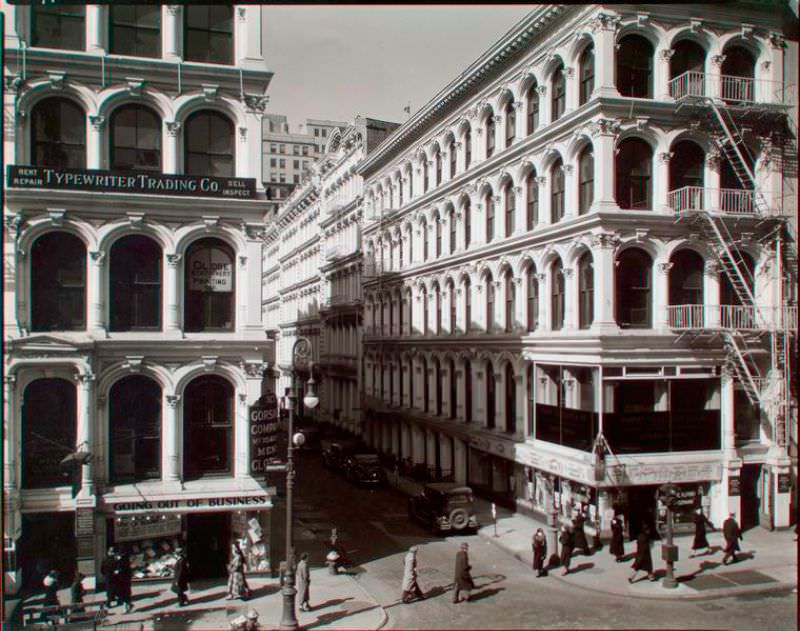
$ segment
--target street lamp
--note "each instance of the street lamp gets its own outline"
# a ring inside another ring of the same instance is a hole
[[[666,509],[666,543],[662,545],[662,558],[666,563],[666,574],[661,587],[672,589],[677,588],[678,584],[674,576],[674,564],[678,559],[678,550],[677,546],[673,544],[673,512],[678,500],[678,488],[669,482],[659,487],[659,492],[660,498]]]
[[[312,349],[310,341],[304,337],[300,337],[293,343],[291,365],[291,386],[287,406],[289,410],[286,476],[286,555],[284,581],[282,590],[283,602],[282,618],[280,624],[280,629],[299,629],[295,609],[295,597],[296,593],[294,569],[293,528],[293,490],[295,475],[293,464],[293,450],[306,442],[302,432],[294,433],[294,416],[297,398],[296,369],[303,364],[307,365],[311,376],[308,382],[308,391],[303,400],[304,405],[311,410],[320,403],[315,391],[315,382],[313,378],[313,362],[311,362]]]

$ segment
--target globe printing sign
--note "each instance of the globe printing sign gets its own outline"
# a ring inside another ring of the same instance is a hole
[[[229,254],[220,248],[208,247],[197,250],[189,259],[189,291],[224,292],[233,292],[233,264]]]

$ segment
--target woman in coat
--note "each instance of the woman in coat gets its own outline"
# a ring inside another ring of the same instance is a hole
[[[692,545],[692,553],[690,554],[690,558],[696,556],[696,551],[704,548],[706,554],[710,554],[710,548],[706,533],[706,525],[712,530],[714,530],[714,526],[703,513],[702,508],[697,508],[695,515],[693,517],[695,528],[694,539]]]
[[[303,552],[297,565],[296,572],[296,577],[297,599],[299,602],[299,609],[306,612],[310,610],[310,574],[308,566],[308,553]]]
[[[417,559],[416,561],[417,546],[411,546],[404,559],[404,566],[402,582],[402,603],[408,603],[416,598],[420,599],[424,598],[422,591],[417,582]]]
[[[538,528],[535,533],[532,540],[532,549],[533,553],[532,566],[537,573],[537,577],[540,577],[546,574],[547,545],[545,535],[541,528]]]
[[[474,582],[471,575],[471,566],[469,562],[468,551],[468,543],[462,543],[456,556],[455,563],[454,579],[455,591],[453,601],[455,603],[465,601],[469,602],[471,589],[474,589]],[[465,592],[465,597],[461,599],[461,592]]]
[[[581,508],[579,509],[576,514],[573,520],[573,530],[574,534],[573,549],[579,549],[583,555],[588,555],[590,553],[587,539],[584,528],[584,524],[586,520],[586,516]]]
[[[562,526],[561,532],[559,536],[559,542],[561,546],[560,558],[560,562],[563,567],[562,575],[567,575],[570,571],[570,563],[573,550],[573,536],[567,526]]]
[[[622,562],[625,554],[624,545],[623,525],[620,516],[615,516],[611,522],[611,527],[612,535],[609,550],[611,554],[615,556],[617,564],[618,563]]]
[[[231,545],[231,556],[227,567],[228,573],[227,594],[226,599],[230,600],[235,598],[242,599],[245,595],[244,556],[238,544],[235,540]]]
[[[633,583],[639,571],[644,571],[652,582],[657,580],[653,572],[653,565],[650,547],[650,534],[648,525],[644,525],[638,535],[637,542],[636,556],[632,567],[634,571],[632,575],[628,580],[629,583]]]

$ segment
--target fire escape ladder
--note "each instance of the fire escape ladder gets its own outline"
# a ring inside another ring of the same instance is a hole
[[[761,377],[755,364],[748,358],[749,352],[746,342],[740,335],[730,331],[725,331],[725,347],[728,352],[728,364],[734,372],[738,380],[742,385],[749,401],[754,405],[762,406],[762,400],[760,392]]]

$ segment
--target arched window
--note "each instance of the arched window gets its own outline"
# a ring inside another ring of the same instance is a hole
[[[527,329],[530,333],[538,328],[539,306],[539,284],[538,277],[535,266],[531,264],[528,268],[526,274],[527,296],[527,304],[526,315]]]
[[[505,431],[513,435],[516,431],[516,385],[513,368],[510,362],[506,362],[504,374],[506,408]]]
[[[73,481],[68,470],[61,467],[60,461],[75,450],[77,437],[77,400],[75,384],[62,378],[44,378],[35,380],[25,387],[21,412],[22,489],[50,488],[70,485]]]
[[[234,389],[227,380],[217,375],[205,375],[195,379],[187,385],[183,397],[184,407],[183,456],[184,480],[195,479],[208,474],[223,474],[232,472],[234,409]]]
[[[486,224],[485,228],[486,232],[486,242],[488,243],[494,240],[495,209],[495,205],[493,192],[490,188],[484,196],[484,201],[486,209]]]
[[[450,333],[455,333],[457,329],[457,310],[455,284],[451,279],[447,285],[449,305],[449,321]]]
[[[426,193],[429,189],[430,180],[429,175],[429,163],[426,156],[423,154],[421,158],[421,162],[420,166],[422,174],[423,186],[423,193]]]
[[[398,198],[399,202],[399,207],[402,207],[404,198],[403,196],[404,190],[404,181],[402,176],[398,177],[397,184]]]
[[[437,149],[434,157],[435,171],[435,185],[437,186],[441,184],[442,180],[442,163],[441,152]]]
[[[704,305],[703,295],[704,261],[700,255],[691,250],[684,249],[677,252],[671,257],[672,266],[669,272],[669,305]]]
[[[455,210],[451,210],[449,214],[449,253],[451,254],[455,253],[457,244],[457,232],[456,215]]]
[[[74,168],[79,169],[86,167],[86,118],[83,110],[69,99],[57,97],[43,99],[32,109],[32,161],[34,165],[62,169]]]
[[[565,311],[565,281],[562,262],[558,260],[552,264],[551,272],[552,276],[551,291],[551,328],[554,330],[560,330],[564,327]]]
[[[505,223],[505,236],[510,238],[513,234],[515,229],[515,220],[516,216],[514,187],[512,182],[508,182],[504,188]]]
[[[442,220],[438,213],[435,217],[434,232],[435,230],[435,254],[436,258],[440,258],[442,255]]]
[[[684,96],[705,96],[704,74],[706,51],[698,44],[691,40],[681,40],[673,45],[673,54],[670,60],[671,96],[678,98]]]
[[[448,150],[450,167],[450,178],[452,179],[456,176],[457,166],[457,150],[456,143],[454,140],[450,145]]]
[[[472,330],[472,306],[471,283],[469,277],[465,277],[464,284],[465,307],[464,320],[464,331],[468,332]]]
[[[230,330],[234,329],[235,286],[235,271],[233,250],[221,240],[216,238],[207,238],[196,242],[187,250],[185,270],[185,300],[184,321],[185,331]]]
[[[427,289],[423,286],[421,289],[421,294],[420,294],[422,305],[423,310],[422,315],[423,320],[422,325],[422,334],[426,336],[429,332],[429,309],[428,296]]]
[[[487,333],[491,332],[494,321],[495,301],[495,288],[493,278],[491,274],[487,273],[484,280],[485,294],[486,297],[485,302],[485,329]]]
[[[140,375],[131,375],[120,380],[113,385],[109,394],[109,430],[111,446],[110,470],[112,482],[127,483],[160,478],[161,472],[161,410],[162,390],[158,383],[148,377]]]
[[[225,64],[232,64],[234,48],[233,39],[233,5],[197,5],[189,4],[184,7],[185,25],[184,51],[186,60],[208,63]]]
[[[617,259],[616,280],[616,312],[617,324],[623,328],[648,328],[652,327],[651,306],[652,302],[651,291],[652,261],[649,255],[639,248],[631,248],[622,252]]]
[[[161,36],[160,27],[161,9],[160,5],[135,4],[109,4],[110,40],[110,50],[111,54],[161,58]]]
[[[235,176],[234,128],[230,120],[222,114],[212,111],[200,111],[191,115],[186,121],[184,137],[185,141],[185,153],[184,158],[185,174],[230,177]]]
[[[539,123],[539,115],[540,107],[538,85],[536,81],[534,81],[527,91],[526,101],[527,105],[526,116],[526,131],[527,135],[531,135],[538,127]]]
[[[582,215],[588,212],[593,202],[594,164],[593,149],[591,145],[587,145],[580,153],[578,161],[579,185],[579,214]]]
[[[440,362],[438,358],[434,358],[434,371],[435,393],[435,412],[437,416],[442,416],[442,383]]]
[[[430,389],[427,358],[423,356],[421,361],[422,365],[421,365],[423,392],[423,412],[428,413],[430,408],[429,405]]]
[[[467,359],[464,362],[464,416],[465,422],[470,423],[473,419],[472,381],[471,361]]]
[[[636,35],[627,35],[620,40],[617,49],[617,62],[616,66],[618,90],[623,97],[653,98],[653,56],[654,50],[652,44],[642,36]]]
[[[579,61],[580,71],[579,100],[579,105],[586,104],[591,97],[594,88],[594,65],[595,61],[594,48],[593,44],[589,44],[584,50]]]
[[[138,105],[128,105],[118,108],[111,117],[111,161],[112,169],[131,171],[161,172],[161,119],[149,108]]]
[[[701,147],[692,141],[685,140],[677,142],[672,148],[673,156],[669,163],[669,187],[672,208],[677,211],[686,210],[703,209],[704,170],[705,166],[705,153]]]
[[[464,220],[463,224],[464,228],[464,245],[465,249],[468,248],[471,242],[471,200],[467,197],[464,201],[463,212]]]
[[[31,331],[65,330],[86,330],[86,249],[80,238],[65,232],[52,232],[39,237],[32,247],[30,268],[31,278]]]
[[[553,73],[551,81],[551,123],[557,120],[565,113],[566,99],[566,79],[563,64],[559,64]]]
[[[490,110],[486,118],[485,128],[486,134],[486,156],[487,158],[491,157],[494,153],[496,145],[496,125],[494,113]]]
[[[592,256],[590,252],[586,252],[581,258],[579,262],[579,328],[586,329],[590,327],[594,320],[594,277]]]
[[[537,179],[537,175],[535,171],[531,171],[526,179],[526,197],[527,201],[526,208],[526,228],[529,232],[534,229],[539,220],[539,188]]]
[[[465,163],[465,169],[468,169],[471,163],[472,149],[471,130],[468,126],[464,134],[464,141]]]
[[[564,192],[565,186],[563,162],[560,158],[555,161],[550,170],[551,184],[551,223],[556,224],[564,217],[565,211],[565,196]]]
[[[485,391],[486,397],[486,428],[491,429],[496,428],[496,379],[493,367],[491,361],[487,360],[485,364],[485,373],[486,387]]]
[[[81,51],[85,50],[86,35],[85,28],[85,7],[78,4],[59,5],[45,4],[31,4],[31,42],[33,46],[58,49]]]
[[[422,218],[420,225],[420,231],[422,242],[422,255],[423,261],[427,261],[429,256],[429,243],[428,245],[429,237],[428,233],[427,222]]]
[[[457,407],[457,378],[454,359],[450,358],[448,365],[449,385],[449,419],[456,419]]]
[[[159,329],[161,325],[161,278],[162,250],[158,244],[148,237],[141,235],[131,235],[122,238],[115,242],[110,251],[110,331],[125,331],[137,329]]]
[[[434,285],[435,319],[435,334],[441,335],[442,331],[442,314],[441,293],[440,288],[438,284]]]
[[[505,132],[505,147],[507,148],[512,145],[516,134],[516,108],[513,99],[510,99],[505,107],[505,119],[506,123]]]
[[[620,208],[625,209],[646,210],[652,208],[652,149],[648,143],[638,138],[629,138],[620,143],[616,157],[616,200]]]
[[[511,270],[510,269],[505,272],[504,281],[505,304],[504,323],[504,329],[506,333],[512,332],[514,325],[516,297],[516,288]]]
[[[755,57],[746,47],[735,45],[725,49],[723,62],[721,66],[722,82],[721,95],[724,100],[735,102],[754,102]]]

